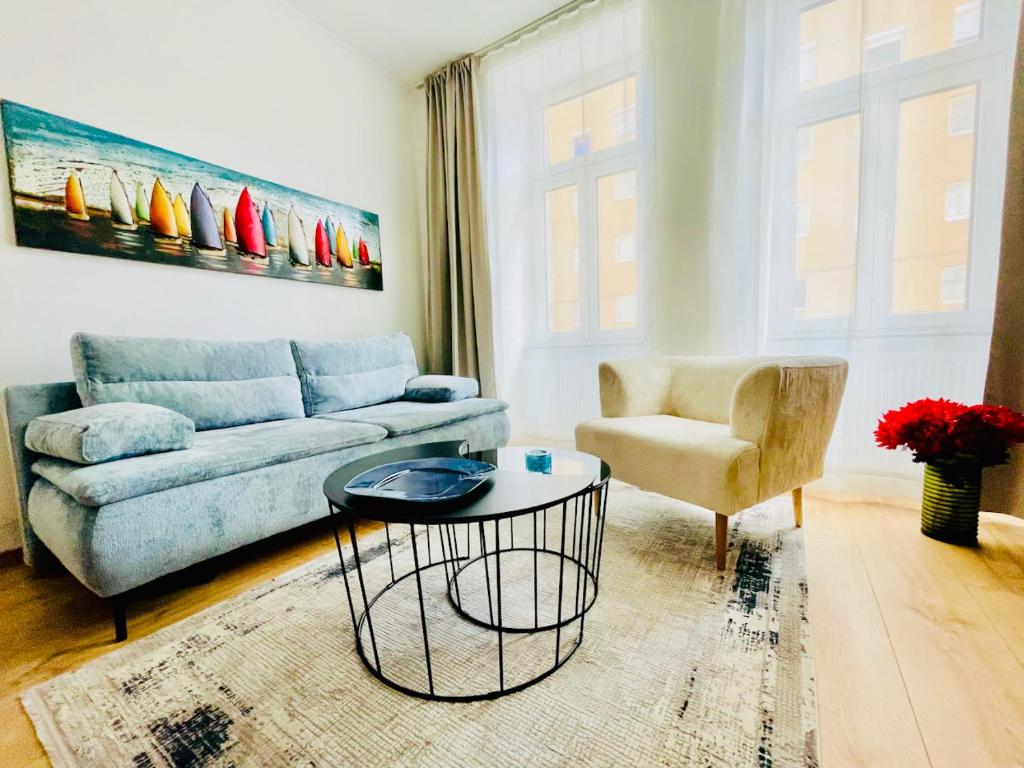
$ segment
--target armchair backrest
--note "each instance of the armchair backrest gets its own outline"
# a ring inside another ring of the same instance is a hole
[[[697,356],[660,356],[602,363],[599,369],[599,379],[602,413],[605,417],[664,414],[729,425],[733,393],[742,377],[764,358]]]

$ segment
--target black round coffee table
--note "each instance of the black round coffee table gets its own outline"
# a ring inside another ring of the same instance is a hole
[[[571,450],[553,449],[551,472],[527,471],[525,447],[469,453],[465,441],[449,441],[397,449],[369,456],[339,468],[324,482],[358,654],[369,671],[381,681],[404,693],[433,700],[473,701],[511,694],[542,680],[566,663],[582,642],[586,614],[594,604],[598,591],[610,469],[601,459]],[[427,503],[377,499],[347,494],[343,487],[362,471],[391,462],[442,456],[463,456],[494,464],[499,470],[471,495],[453,502]],[[358,518],[383,522],[386,537],[375,549],[367,551],[355,528]],[[352,551],[343,551],[340,529],[346,528]]]

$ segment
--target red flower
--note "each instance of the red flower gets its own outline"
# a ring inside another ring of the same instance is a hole
[[[1008,460],[1008,447],[1024,442],[1024,415],[1004,406],[984,405],[969,406],[943,399],[922,399],[885,413],[874,432],[878,446],[890,449],[905,447],[913,452],[915,461],[963,465],[988,466],[1003,463]]]

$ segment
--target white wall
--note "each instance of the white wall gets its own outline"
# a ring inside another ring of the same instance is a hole
[[[420,96],[291,7],[277,0],[175,0],[106,0],[102,3],[35,0],[15,4],[6,0],[0,18],[0,96],[380,214],[385,291],[380,292],[245,276],[16,247],[6,177],[0,184],[0,386],[71,379],[68,339],[73,331],[223,339],[302,338],[330,340],[405,329],[421,354],[424,329],[419,217],[420,177],[416,174],[412,149]],[[18,546],[14,488],[5,431],[0,450],[0,551]]]

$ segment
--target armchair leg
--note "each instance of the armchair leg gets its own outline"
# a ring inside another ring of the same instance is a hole
[[[728,516],[716,513],[715,520],[715,562],[717,571],[725,571],[728,527]]]
[[[802,486],[792,490],[792,499],[795,525],[797,528],[802,527],[803,521]]]
[[[115,642],[124,642],[127,638],[126,602],[121,596],[114,596],[108,600],[112,612],[115,631]]]

